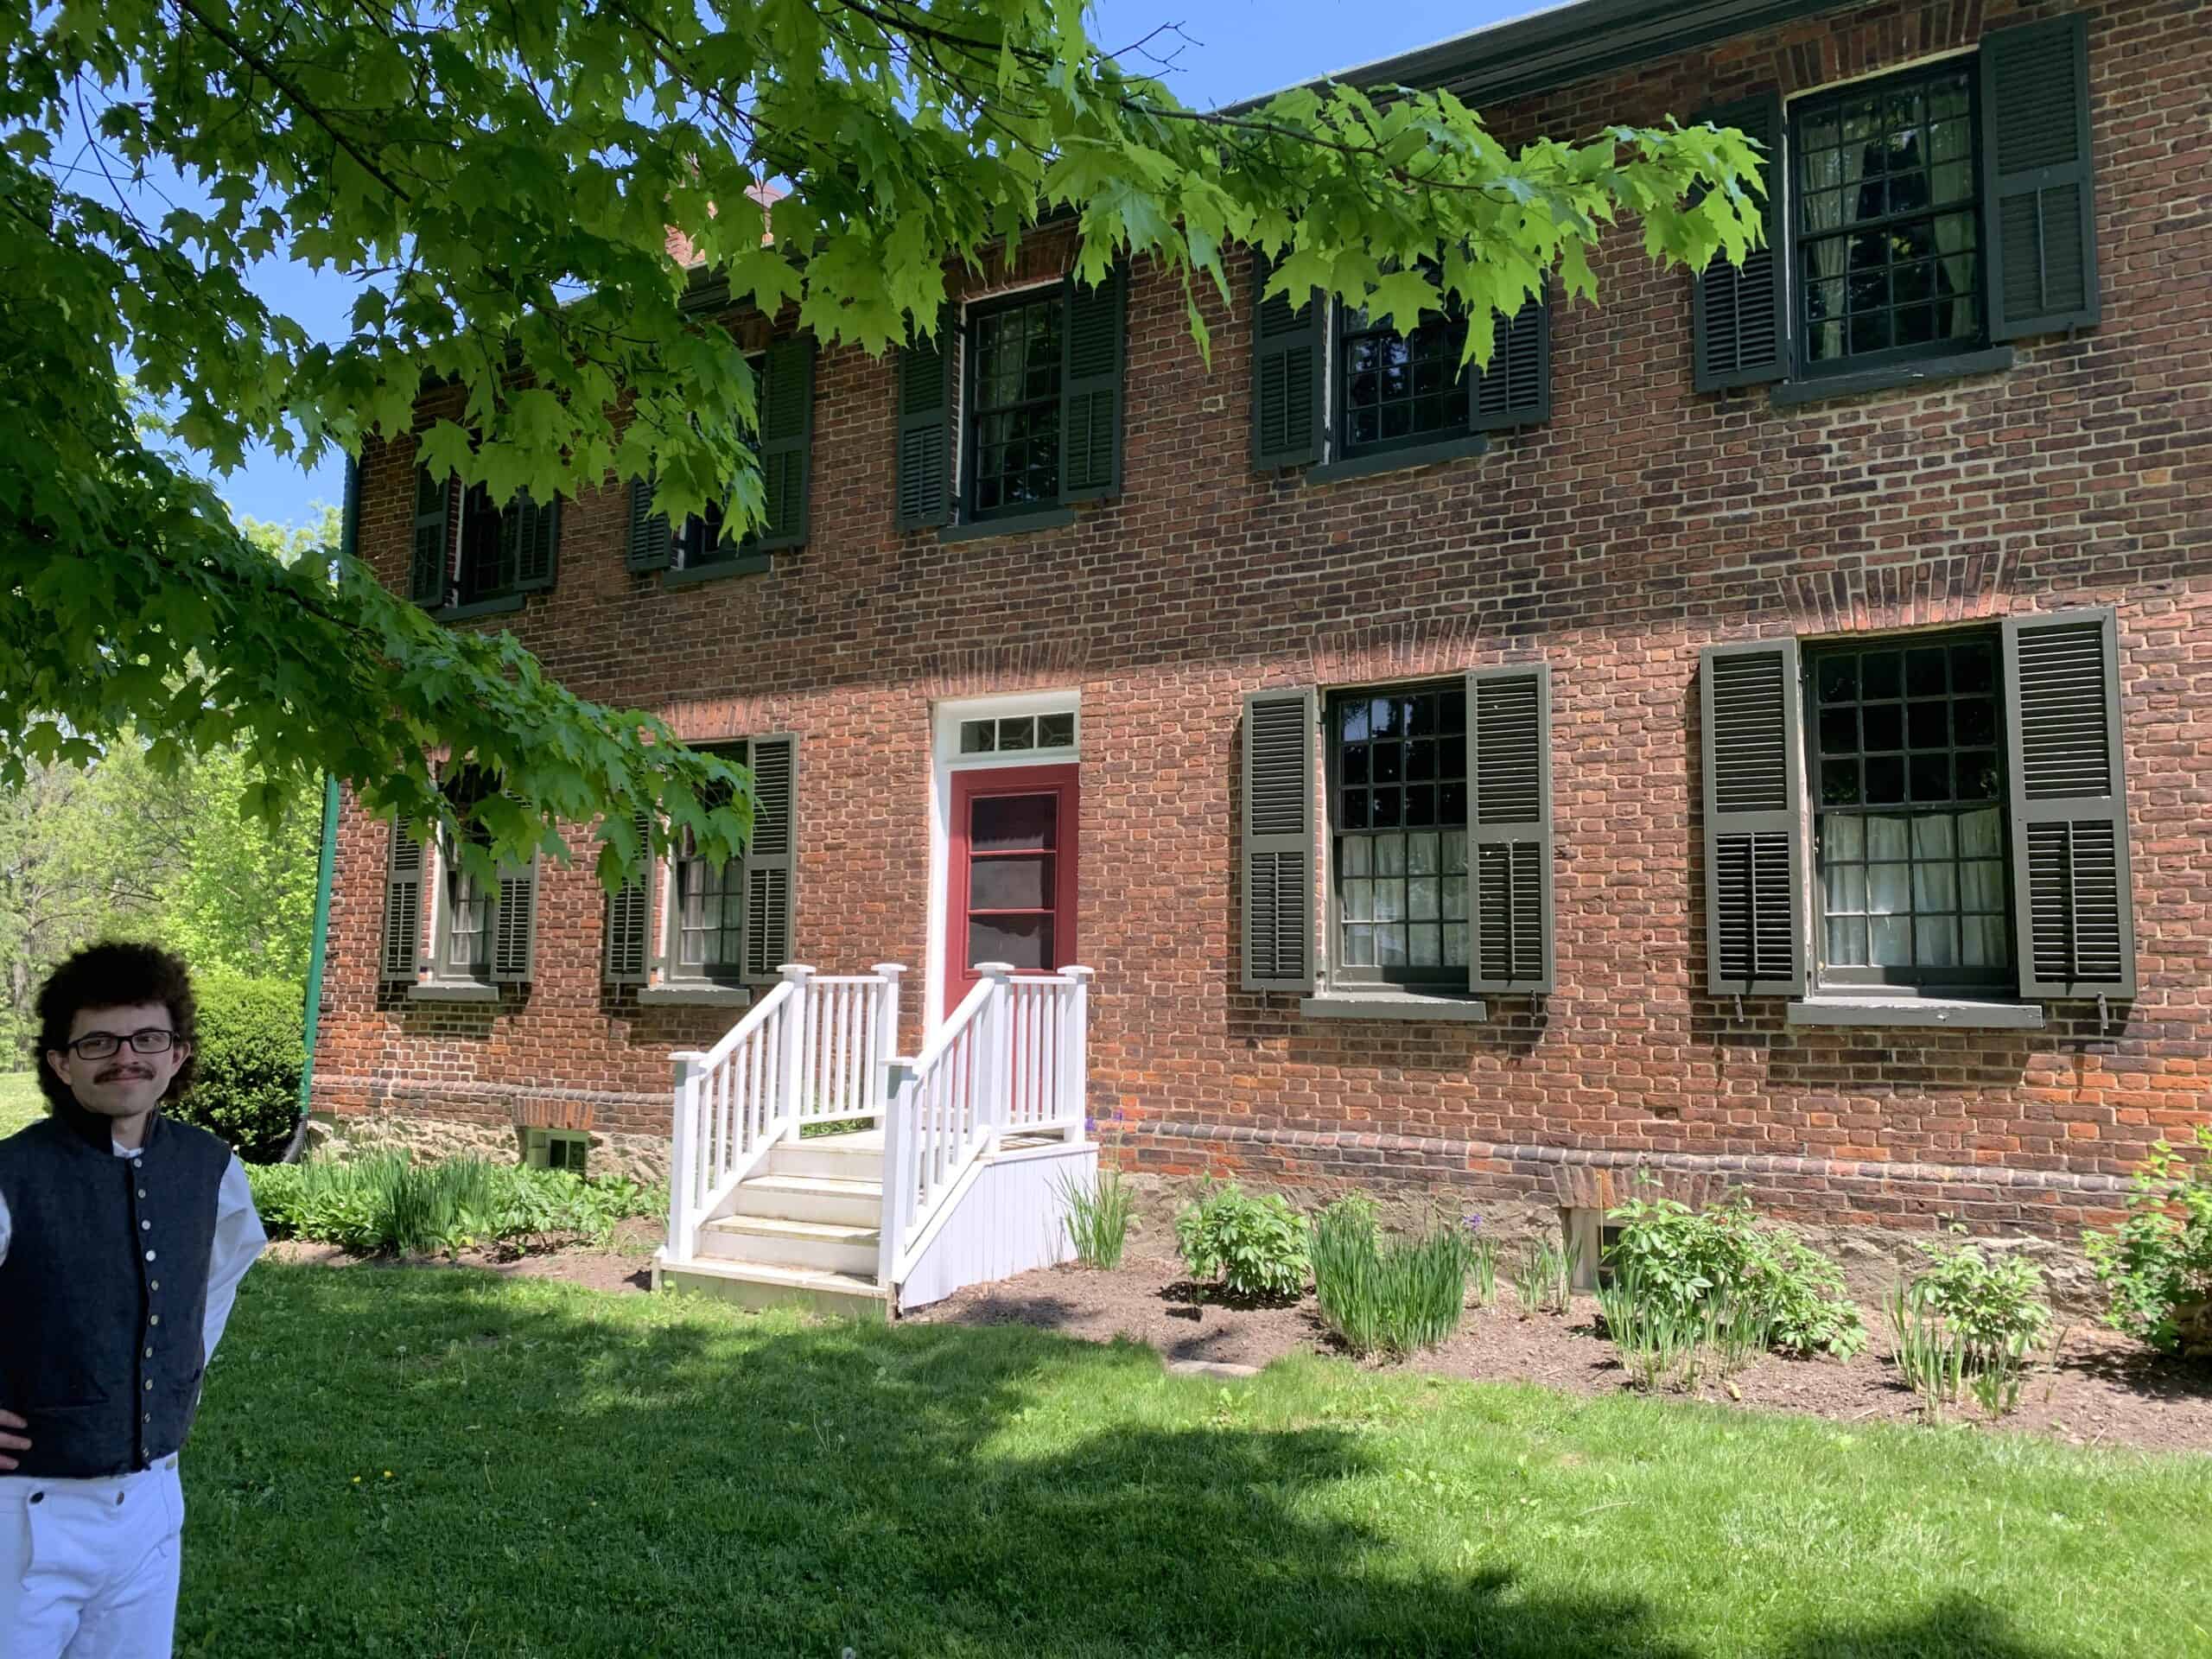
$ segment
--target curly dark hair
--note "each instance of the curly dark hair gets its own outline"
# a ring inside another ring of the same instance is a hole
[[[180,1096],[191,1084],[196,1067],[196,1002],[188,968],[179,957],[150,944],[105,943],[83,949],[62,963],[42,986],[36,1003],[40,1025],[39,1083],[52,1109],[70,1104],[74,1096],[44,1059],[47,1052],[65,1051],[75,1017],[80,1011],[161,1003],[168,1008],[178,1041],[192,1047],[163,1096],[165,1102]]]

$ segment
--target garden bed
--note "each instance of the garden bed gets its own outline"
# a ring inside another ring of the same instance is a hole
[[[1124,1336],[1152,1345],[1170,1363],[1193,1361],[1257,1369],[1287,1355],[1336,1352],[1309,1294],[1289,1305],[1231,1304],[1206,1297],[1185,1283],[1180,1262],[1133,1236],[1123,1265],[1111,1271],[1064,1266],[967,1289],[908,1319],[970,1325],[1020,1325],[1101,1342]],[[2070,1444],[2212,1452],[2212,1370],[2166,1363],[2131,1341],[2080,1320],[2067,1332],[2056,1366],[2038,1366],[2003,1428],[2040,1433]],[[1567,1314],[1520,1317],[1511,1291],[1501,1283],[1496,1305],[1469,1309],[1460,1332],[1439,1348],[1417,1355],[1400,1369],[1485,1381],[1522,1381],[1588,1395],[1630,1391],[1611,1344],[1597,1334],[1595,1300],[1577,1295]],[[1919,1400],[1897,1379],[1878,1312],[1867,1307],[1868,1347],[1849,1361],[1763,1357],[1725,1383],[1700,1384],[1693,1397],[1815,1415],[1842,1422],[1917,1421]],[[1980,1413],[1969,1402],[1943,1421],[1983,1427]]]
[[[635,1218],[620,1224],[606,1247],[576,1236],[552,1235],[465,1249],[451,1255],[359,1254],[336,1245],[297,1239],[276,1240],[269,1245],[264,1259],[292,1264],[348,1268],[459,1266],[479,1268],[507,1277],[556,1280],[601,1291],[644,1291],[651,1288],[650,1256],[664,1235],[658,1221]]]

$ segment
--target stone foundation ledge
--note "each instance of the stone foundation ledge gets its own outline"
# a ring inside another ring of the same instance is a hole
[[[474,1156],[492,1162],[522,1163],[527,1123],[501,1124],[396,1112],[333,1114],[319,1110],[311,1116],[307,1148],[310,1157],[352,1158],[386,1151],[402,1151],[419,1162],[460,1156]],[[589,1141],[587,1170],[591,1176],[622,1176],[647,1186],[669,1179],[670,1142],[666,1136],[585,1128]]]

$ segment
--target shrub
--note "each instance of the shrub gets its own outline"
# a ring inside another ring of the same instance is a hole
[[[1478,1242],[1466,1228],[1437,1228],[1419,1239],[1384,1241],[1379,1238],[1373,1205],[1362,1195],[1351,1195],[1325,1207],[1312,1224],[1311,1256],[1318,1308],[1325,1323],[1354,1353],[1402,1356],[1441,1344],[1459,1328],[1478,1253]]]
[[[291,982],[215,971],[194,976],[198,1010],[198,1044],[195,1082],[174,1107],[175,1116],[219,1135],[249,1164],[270,1162],[283,1153],[298,1122],[298,1091],[305,1063],[302,992]]]
[[[2201,1124],[2195,1129],[2196,1162],[2162,1140],[2133,1179],[2126,1219],[2109,1232],[2092,1230],[2084,1236],[2085,1248],[2108,1298],[2107,1323],[2161,1351],[2185,1357],[2212,1359],[2212,1124]]]
[[[603,1245],[621,1220],[664,1210],[665,1200],[626,1179],[582,1179],[560,1173],[460,1158],[417,1166],[398,1153],[385,1153],[353,1160],[251,1167],[248,1172],[257,1208],[271,1236],[300,1237],[359,1252],[448,1253],[492,1242],[554,1235],[577,1235]]]
[[[1524,1245],[1510,1277],[1523,1319],[1537,1312],[1567,1313],[1580,1258],[1577,1247],[1562,1247],[1548,1240]]]
[[[1194,1200],[1178,1215],[1175,1224],[1179,1252],[1193,1281],[1218,1283],[1234,1294],[1250,1296],[1294,1297],[1301,1290],[1309,1270],[1306,1230],[1295,1211],[1279,1193],[1259,1198],[1246,1194],[1236,1183],[1217,1184],[1209,1179],[1201,1183]]]
[[[1116,1268],[1121,1263],[1135,1200],[1135,1192],[1124,1182],[1118,1170],[1095,1174],[1089,1183],[1065,1176],[1058,1185],[1067,1211],[1065,1224],[1069,1240],[1084,1265],[1103,1269]]]
[[[1758,1221],[1748,1200],[1740,1198],[1694,1211],[1675,1200],[1633,1198],[1607,1213],[1620,1230],[1606,1261],[1614,1275],[1633,1277],[1641,1295],[1688,1319],[1700,1319],[1710,1304],[1725,1302],[1769,1329],[1775,1349],[1797,1354],[1824,1352],[1847,1359],[1865,1343],[1865,1331],[1859,1308],[1845,1294],[1840,1268],[1789,1229]]]
[[[1930,1421],[1968,1389],[1993,1420],[2014,1408],[2037,1348],[2050,1333],[2053,1313],[2042,1295],[2042,1269],[2018,1254],[1989,1256],[1972,1243],[1923,1241],[1918,1244],[1925,1262],[1919,1271],[1894,1288],[1885,1304],[1893,1340],[1893,1357],[1904,1379],[1920,1395]]]

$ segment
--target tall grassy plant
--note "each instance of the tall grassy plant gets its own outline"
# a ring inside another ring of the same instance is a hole
[[[1110,1270],[1121,1265],[1136,1197],[1117,1170],[1094,1173],[1088,1180],[1071,1175],[1063,1176],[1057,1185],[1065,1208],[1065,1224],[1069,1240],[1084,1266]]]
[[[1363,1356],[1382,1353],[1396,1358],[1439,1345],[1456,1332],[1462,1319],[1478,1253],[1475,1242],[1464,1228],[1436,1227],[1417,1239],[1384,1240],[1379,1235],[1371,1204],[1357,1197],[1329,1205],[1313,1221],[1311,1250],[1317,1303],[1324,1322],[1351,1351]]]

